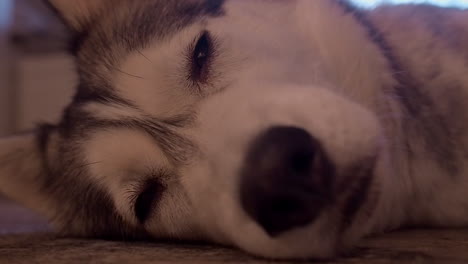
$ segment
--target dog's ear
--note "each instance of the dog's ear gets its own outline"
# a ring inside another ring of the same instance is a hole
[[[47,202],[46,196],[41,192],[47,176],[39,144],[35,133],[30,133],[4,138],[0,138],[0,195],[3,195],[45,215],[45,210]]]
[[[104,0],[46,0],[44,1],[55,10],[69,27],[76,32],[80,32],[84,30],[88,25],[92,23],[95,18],[99,13],[103,5]]]

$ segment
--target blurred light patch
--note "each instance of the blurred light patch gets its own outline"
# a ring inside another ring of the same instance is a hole
[[[11,0],[0,0],[0,29],[5,28],[10,25],[12,12],[12,8],[13,4]]]
[[[354,2],[358,5],[364,7],[368,8],[372,8],[380,4],[393,4],[414,3],[424,3],[433,4],[445,7],[451,7],[468,8],[468,0],[351,0]]]

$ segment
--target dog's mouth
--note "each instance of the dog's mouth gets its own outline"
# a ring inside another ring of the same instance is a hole
[[[359,163],[346,170],[336,168],[318,140],[305,130],[295,127],[277,126],[267,130],[256,138],[251,144],[241,171],[240,194],[241,205],[249,217],[259,224],[268,235],[273,238],[293,229],[311,225],[318,219],[323,212],[330,208],[339,208],[340,216],[339,230],[344,233],[353,223],[361,207],[367,203],[370,187],[372,183],[375,158],[370,158]]]

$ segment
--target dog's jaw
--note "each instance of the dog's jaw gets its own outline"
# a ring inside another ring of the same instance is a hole
[[[242,89],[229,91],[213,97],[200,106],[199,119],[193,137],[201,150],[196,160],[182,171],[184,188],[187,192],[198,218],[200,227],[214,240],[222,243],[233,244],[247,251],[260,256],[279,258],[324,258],[332,256],[345,249],[368,232],[371,225],[371,213],[378,198],[374,178],[374,161],[379,159],[381,139],[380,125],[375,116],[363,108],[324,89],[313,87],[272,87],[273,84],[267,84],[268,90],[276,92],[258,98],[253,92],[249,101],[244,98]],[[334,203],[328,207],[309,225],[292,229],[276,237],[272,237],[244,211],[240,204],[239,192],[240,172],[248,147],[255,135],[273,125],[286,125],[302,127],[318,138],[333,161],[337,172],[334,189]],[[355,193],[362,192],[363,198],[362,204],[357,204],[355,215],[344,215],[344,208]],[[359,190],[361,182],[368,180],[369,186]],[[261,94],[262,90],[261,85],[256,85],[256,91]],[[337,106],[330,110],[329,105]],[[304,116],[304,112],[310,113]]]

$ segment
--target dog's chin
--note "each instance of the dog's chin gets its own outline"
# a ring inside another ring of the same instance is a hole
[[[333,203],[324,208],[310,223],[298,226],[277,234],[271,234],[248,215],[239,203],[239,199],[236,195],[232,196],[228,192],[220,193],[219,188],[207,189],[203,192],[209,200],[202,202],[203,210],[197,210],[197,218],[201,229],[207,239],[213,242],[236,247],[255,256],[271,259],[286,260],[318,260],[334,258],[351,250],[361,238],[369,233],[372,226],[374,208],[378,200],[377,183],[374,178],[374,166],[368,166],[354,172],[355,180],[351,178],[353,174],[344,175],[340,185],[342,193],[335,198]],[[359,181],[365,177],[369,177],[370,181]]]

